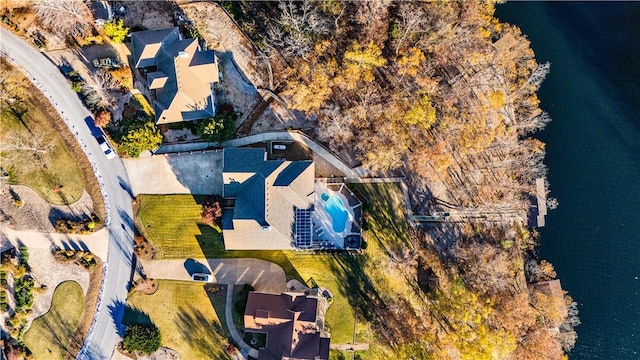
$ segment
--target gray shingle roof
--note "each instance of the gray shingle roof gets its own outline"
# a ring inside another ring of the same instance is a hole
[[[153,82],[159,75],[155,72],[148,75],[148,84],[154,84],[157,99],[153,105],[157,123],[168,123],[195,120],[215,116],[215,106],[211,87],[211,83],[218,81],[218,70],[214,52],[210,50],[206,51],[200,50],[196,39],[182,39],[177,28],[138,32],[132,33],[134,60],[137,68],[156,66],[158,71],[166,75],[166,80]]]
[[[142,68],[156,65],[156,60],[155,58],[159,51],[163,42],[168,43],[179,39],[178,27],[174,28],[136,32],[131,33],[134,60],[136,68]]]
[[[289,186],[297,178],[304,172],[304,170],[312,164],[312,161],[296,161],[290,163],[284,170],[279,173],[274,182],[273,186]]]
[[[223,196],[229,198],[236,197],[232,224],[223,232],[226,249],[294,249],[294,235],[295,212],[297,208],[306,209],[312,206],[314,189],[315,169],[312,161],[299,161],[265,160],[265,150],[260,148],[242,148],[238,149],[226,148],[223,155]]]

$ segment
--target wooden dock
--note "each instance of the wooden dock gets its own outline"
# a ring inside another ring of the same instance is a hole
[[[547,213],[546,194],[544,180],[543,178],[536,178],[536,190],[538,214],[537,215],[537,227],[545,227],[545,217]]]

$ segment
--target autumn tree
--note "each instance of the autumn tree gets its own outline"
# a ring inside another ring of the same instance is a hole
[[[429,98],[425,93],[420,95],[415,95],[418,97],[412,105],[411,104],[403,117],[404,124],[427,130],[436,122],[436,110],[433,106]]]
[[[480,297],[476,294],[466,289],[461,279],[455,281],[449,293],[437,292],[430,308],[436,317],[440,319],[440,323],[443,329],[436,358],[451,358],[449,354],[454,353],[461,359],[477,359],[508,358],[516,347],[516,339],[512,334],[500,329],[496,329],[491,326],[492,303],[489,299]]]
[[[382,55],[382,49],[372,42],[363,46],[355,41],[344,53],[343,67],[339,79],[339,84],[351,90],[355,89],[359,81],[370,82],[374,80],[374,69],[386,64],[386,60]]]
[[[287,89],[283,92],[283,96],[291,99],[289,106],[293,109],[313,113],[317,112],[320,108],[326,105],[332,93],[332,88],[333,84],[332,79],[337,67],[335,61],[329,61],[324,64],[319,64],[314,61],[300,63],[296,70],[296,75],[291,77],[287,82]]]
[[[93,17],[85,1],[81,0],[36,0],[34,3],[36,13],[43,23],[51,29],[55,29],[58,32],[64,35],[69,35],[75,37],[83,37],[92,31],[93,27]]]
[[[110,73],[111,77],[123,88],[128,90],[132,88],[133,84],[133,77],[130,67],[124,66],[111,70]]]
[[[110,123],[111,119],[111,114],[110,112],[106,110],[102,110],[95,116],[94,123],[97,127],[105,127]]]
[[[129,28],[125,27],[123,20],[113,20],[105,23],[103,29],[106,35],[115,43],[122,43],[129,31]]]
[[[202,206],[202,210],[201,215],[204,222],[212,226],[219,225],[222,218],[223,211],[222,207],[222,203],[223,199],[218,197],[208,197],[203,200]]]
[[[130,157],[138,157],[141,152],[145,150],[152,150],[158,147],[162,143],[163,137],[157,127],[152,122],[147,122],[143,124],[132,126],[122,138],[120,142],[118,150],[126,152]]]
[[[395,53],[398,54],[403,43],[411,35],[424,32],[429,29],[429,20],[423,8],[414,2],[401,2],[397,14],[399,20],[395,24],[394,32],[392,34],[395,39],[396,43]]]

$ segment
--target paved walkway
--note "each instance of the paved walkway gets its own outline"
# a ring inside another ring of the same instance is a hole
[[[30,231],[17,231],[6,227],[2,230],[6,235],[6,237],[13,246],[17,247],[21,245],[25,245],[29,248],[40,249],[65,248],[79,250],[87,250],[99,257],[104,261],[107,257],[109,242],[109,235],[106,229],[100,230],[90,235],[75,235],[55,233],[42,233]],[[2,244],[3,251],[7,244]]]
[[[227,141],[222,145],[225,147],[240,147],[252,144],[269,141],[297,141],[307,146],[315,153],[320,156],[343,173],[347,179],[358,179],[362,177],[370,175],[370,171],[362,166],[353,169],[349,167],[332,153],[324,147],[305,135],[298,132],[279,131],[275,132],[268,132],[244,137]],[[199,142],[201,143],[195,143],[163,145],[155,154],[174,153],[183,153],[193,151],[200,151],[209,147],[216,147],[221,144],[213,143]]]
[[[311,149],[315,153],[323,158],[332,165],[345,174],[345,178],[358,178],[369,175],[369,171],[362,167],[351,169],[343,162],[328,150],[305,135],[298,132],[292,132],[282,131],[280,132],[269,132],[253,135],[231,140],[224,143],[224,147],[239,147],[261,142],[272,141],[296,141],[302,143]]]
[[[243,341],[243,339],[238,332],[233,320],[232,312],[233,300],[233,287],[228,285],[227,289],[226,300],[225,313],[226,323],[232,337],[238,346],[243,350],[248,353],[251,358],[257,359],[259,354],[257,350],[251,347]]]
[[[258,291],[279,293],[286,290],[286,277],[282,268],[274,263],[262,260],[246,258],[238,259],[200,259],[178,260],[139,260],[147,277],[158,279],[185,280],[190,281],[192,272],[208,272],[212,274],[214,283],[228,284],[232,285],[241,284],[250,284]]]
[[[369,344],[364,343],[366,344],[330,344],[330,349],[346,351],[368,351],[369,349]]]

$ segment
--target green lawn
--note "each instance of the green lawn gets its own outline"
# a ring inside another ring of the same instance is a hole
[[[34,320],[30,328],[24,337],[24,342],[37,359],[62,359],[66,356],[70,340],[75,332],[83,310],[84,306],[83,292],[81,287],[78,283],[71,281],[67,281],[62,283],[56,288],[54,293],[51,307],[48,313]]]
[[[278,264],[284,269],[288,279],[297,279],[311,284],[310,279],[333,292],[334,300],[326,315],[326,322],[331,330],[332,343],[347,343],[353,340],[354,315],[356,306],[366,306],[360,298],[364,294],[374,293],[392,297],[396,294],[411,291],[403,277],[388,272],[385,265],[389,260],[385,252],[396,250],[408,242],[408,229],[402,192],[397,184],[365,184],[358,187],[370,200],[368,230],[368,246],[364,254],[314,254],[289,251],[224,251],[219,234],[210,227],[201,224],[200,207],[192,195],[141,195],[139,216],[149,239],[159,250],[160,258],[236,258],[245,257],[262,259]],[[373,335],[368,323],[360,319],[357,325],[358,341],[371,341]]]
[[[192,195],[140,195],[138,198],[140,202],[138,215],[143,225],[142,231],[151,240],[158,250],[157,259],[168,259],[203,258],[210,257],[221,249],[220,234],[213,228],[203,223],[201,217],[201,208]]]
[[[150,320],[160,329],[162,338],[162,346],[168,347],[177,351],[182,359],[200,359],[205,358],[228,359],[224,351],[227,341],[225,337],[228,336],[224,313],[225,303],[224,290],[216,295],[206,292],[203,284],[179,281],[158,280],[158,291],[152,295],[147,295],[137,292],[130,295],[127,300],[127,307],[123,322],[127,324],[138,323],[145,324]]]
[[[13,100],[10,107],[4,100],[0,109],[0,142],[8,143],[16,143],[15,139],[25,140],[38,138],[51,149],[45,152],[41,152],[36,155],[28,151],[3,151],[2,168],[10,173],[9,179],[10,183],[27,185],[50,203],[61,205],[75,202],[81,197],[85,186],[81,172],[74,158],[68,150],[63,140],[57,132],[52,130],[52,121],[62,121],[61,119],[55,120],[50,117],[59,117],[56,113],[47,111],[52,108],[43,106],[44,95],[31,85],[25,77],[18,71],[12,71],[10,66],[3,62],[0,65],[0,71],[7,72],[11,74],[5,82],[8,96]],[[44,149],[41,145],[36,147]]]

